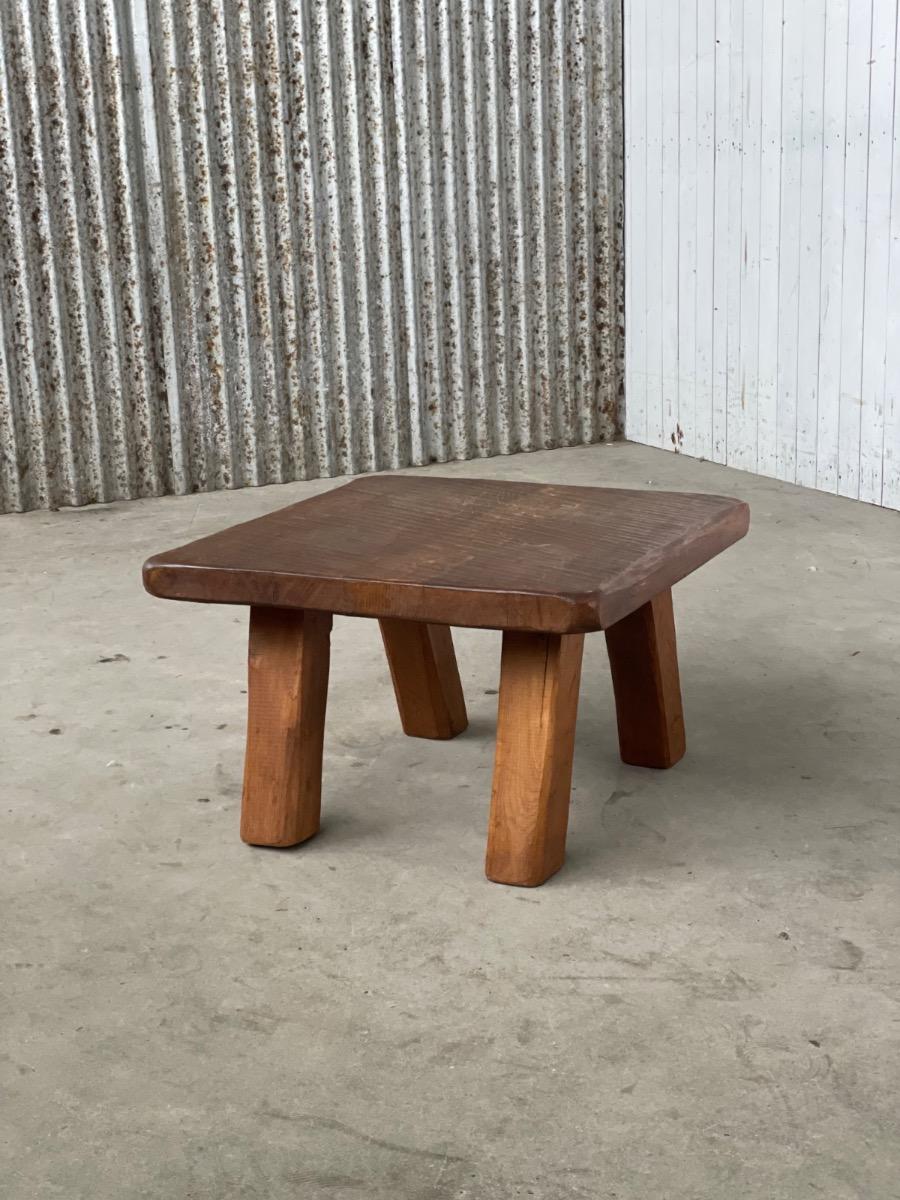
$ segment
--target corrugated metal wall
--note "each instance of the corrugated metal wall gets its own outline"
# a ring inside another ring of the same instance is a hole
[[[622,224],[619,0],[269,0],[0,0],[0,507],[9,510],[280,481],[599,440],[614,433],[621,389]]]
[[[900,510],[900,91],[897,0],[626,0],[627,366],[627,437]]]

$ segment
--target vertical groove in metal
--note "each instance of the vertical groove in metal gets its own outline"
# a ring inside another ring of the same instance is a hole
[[[512,402],[510,394],[509,341],[507,313],[506,266],[501,165],[500,64],[497,0],[484,0],[482,35],[485,87],[482,104],[484,133],[482,150],[485,167],[483,175],[483,208],[486,232],[485,300],[487,313],[486,340],[491,350],[493,397],[494,444],[500,453],[509,454],[514,449],[512,433]]]
[[[305,459],[294,458],[312,476],[327,476],[334,473],[328,385],[322,317],[322,296],[317,249],[315,170],[312,149],[308,63],[308,23],[299,0],[280,8],[283,19],[282,44],[273,68],[284,83],[287,142],[285,153],[288,218],[282,255],[292,274],[297,316],[296,341],[286,338],[286,352],[292,355],[288,366],[300,390],[300,412],[290,414],[305,449]]]
[[[624,261],[623,246],[618,239],[610,237],[610,230],[622,231],[624,227],[624,197],[623,180],[624,137],[609,137],[609,128],[623,129],[622,6],[615,3],[607,12],[607,36],[591,38],[590,108],[592,115],[590,157],[592,173],[590,213],[593,225],[593,288],[592,307],[594,322],[592,359],[597,368],[595,402],[591,409],[594,424],[586,433],[585,440],[592,441],[604,436],[610,425],[618,422],[624,394]],[[597,113],[605,114],[605,120],[596,120]]]
[[[0,511],[273,482],[600,440],[616,432],[621,388],[622,221],[619,0],[493,0],[461,6],[438,0],[0,0]]]
[[[364,142],[362,176],[366,189],[365,197],[371,257],[369,275],[371,291],[369,308],[373,342],[373,368],[377,381],[372,403],[378,418],[376,445],[379,467],[396,467],[409,461],[409,440],[405,433],[406,421],[398,368],[398,331],[395,315],[392,227],[388,181],[388,149],[386,119],[385,56],[390,62],[390,52],[377,0],[362,0],[360,7],[361,86]]]
[[[479,457],[489,453],[491,438],[486,372],[484,313],[484,279],[485,261],[481,217],[481,181],[479,171],[479,148],[481,144],[483,121],[481,114],[483,99],[475,63],[475,47],[478,34],[478,21],[472,6],[464,5],[458,13],[459,95],[470,99],[462,105],[460,128],[462,175],[460,186],[463,194],[461,219],[464,267],[463,292],[463,310],[468,339],[467,375],[470,391],[472,453]]]
[[[548,81],[547,114],[548,226],[549,279],[547,285],[547,298],[555,329],[557,400],[555,408],[558,441],[569,446],[576,440],[576,414],[574,410],[574,392],[572,343],[572,263],[568,129],[566,98],[567,92],[565,6],[562,0],[554,0],[547,8],[548,34],[547,61]]]
[[[458,138],[454,107],[453,53],[451,40],[449,3],[438,3],[437,8],[433,56],[437,83],[436,112],[436,148],[438,167],[436,183],[440,233],[439,237],[441,270],[440,277],[443,347],[446,369],[444,402],[448,411],[449,438],[448,453],[451,458],[464,459],[471,455],[471,442],[467,380],[464,367],[465,349],[460,290],[461,269],[457,218]]]
[[[569,109],[567,116],[571,142],[571,156],[569,173],[572,210],[571,241],[573,251],[572,284],[573,321],[571,343],[574,360],[573,380],[575,395],[575,441],[588,442],[594,439],[595,374],[593,331],[593,227],[591,216],[590,134],[592,90],[587,62],[587,26],[584,0],[571,0],[568,15],[568,53]],[[602,204],[604,197],[598,197],[597,202]],[[607,16],[612,20],[612,10]]]
[[[2,274],[3,302],[0,306],[0,388],[0,417],[3,439],[1,450],[3,496],[6,507],[13,510],[44,506],[51,502],[33,332],[25,256],[21,198],[12,134],[9,79],[6,64],[6,50],[10,43],[11,31],[7,22],[0,30],[0,244],[2,248]],[[12,387],[13,378],[17,384],[16,391]]]

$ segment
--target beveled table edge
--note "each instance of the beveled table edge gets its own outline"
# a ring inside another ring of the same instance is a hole
[[[144,589],[159,598],[193,602],[305,609],[358,617],[402,619],[470,628],[504,629],[565,634],[594,632],[610,627],[660,592],[673,585],[742,538],[750,528],[748,503],[715,493],[671,493],[720,500],[728,504],[715,520],[686,536],[680,549],[675,544],[650,571],[638,558],[601,590],[582,592],[515,591],[384,579],[352,578],[251,570],[244,567],[208,567],[177,560],[194,542],[150,557],[143,565]],[[392,476],[376,476],[351,481],[346,487]],[[643,489],[596,489],[642,493]]]

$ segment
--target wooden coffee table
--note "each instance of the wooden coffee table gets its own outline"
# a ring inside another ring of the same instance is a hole
[[[319,829],[322,755],[332,613],[379,619],[404,733],[423,738],[453,738],[468,722],[449,626],[455,625],[503,630],[496,754],[485,864],[490,880],[529,887],[543,883],[564,861],[583,635],[604,629],[610,658],[622,760],[642,767],[671,767],[685,750],[671,592],[672,585],[747,533],[748,505],[721,496],[532,484],[416,475],[370,476],[152,558],[144,566],[145,588],[159,598],[250,606],[248,718],[240,837],[253,845],[290,846],[310,838]]]

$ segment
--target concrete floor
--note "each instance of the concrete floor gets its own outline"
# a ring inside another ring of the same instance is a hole
[[[244,717],[245,611],[158,602],[140,590],[140,562],[155,552],[339,484],[333,481],[0,518],[3,688],[0,692],[2,811],[2,1193],[6,1200],[161,1198],[449,1200],[652,1200],[900,1197],[900,827],[899,515],[633,445],[565,450],[432,468],[438,474],[727,492],[752,503],[751,536],[675,589],[689,750],[674,771],[657,773],[619,764],[603,637],[587,639],[567,867],[541,890],[525,891],[486,883],[482,871],[499,659],[498,634],[463,630],[456,637],[472,728],[451,744],[402,737],[374,622],[335,621],[321,836],[295,851],[250,850],[237,839]]]

